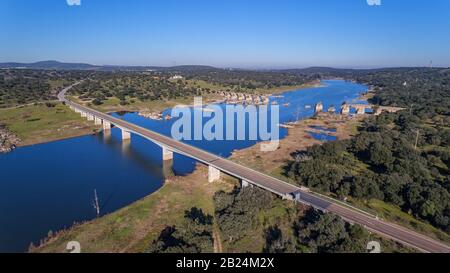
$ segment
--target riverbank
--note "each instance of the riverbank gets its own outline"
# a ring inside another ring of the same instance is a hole
[[[236,162],[281,179],[286,180],[282,168],[289,160],[292,160],[292,155],[301,151],[305,151],[309,147],[323,142],[315,138],[309,133],[312,131],[311,126],[316,126],[336,130],[336,132],[326,133],[334,136],[339,140],[348,139],[357,133],[357,128],[364,116],[348,116],[334,115],[326,113],[321,113],[309,119],[302,120],[294,124],[290,124],[287,136],[281,140],[277,150],[270,152],[262,152],[259,146],[265,144],[263,142],[246,149],[234,151],[230,159]]]
[[[264,95],[268,95],[281,93],[293,90],[316,87],[322,86],[320,80],[317,80],[303,84],[295,85],[288,85],[270,88],[257,88],[255,89],[241,88],[239,92],[242,93],[255,94]],[[229,87],[203,81],[199,80],[188,80],[187,82],[193,87],[197,87],[209,89],[213,91],[224,91],[231,88]],[[230,92],[238,92],[235,90],[230,90]]]
[[[16,146],[20,143],[20,139],[14,134],[9,131],[4,125],[0,124],[0,154],[9,152],[16,148]]]
[[[37,248],[31,247],[29,252],[66,252],[66,246],[69,241],[80,241],[82,252],[104,252],[108,253],[143,252],[166,226],[177,225],[183,220],[185,211],[193,207],[201,208],[206,213],[213,215],[214,211],[213,196],[216,191],[221,190],[230,191],[236,182],[231,179],[223,179],[215,183],[208,183],[207,178],[207,168],[199,164],[194,172],[186,176],[175,176],[167,179],[162,187],[155,192],[127,206],[112,213],[84,223],[77,224],[70,228],[54,234],[48,238]]]
[[[44,143],[69,138],[96,133],[100,128],[96,126],[84,119],[64,105],[58,102],[51,105],[50,107],[45,104],[30,105],[14,108],[0,109],[0,124],[4,124],[9,131],[10,131],[22,140],[17,145],[18,147]]]

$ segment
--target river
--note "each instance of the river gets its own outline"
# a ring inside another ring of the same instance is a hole
[[[122,143],[119,129],[113,128],[110,134],[102,134],[85,136],[42,144],[18,148],[10,153],[0,155],[0,252],[25,252],[32,241],[35,245],[50,232],[70,227],[73,223],[87,221],[96,217],[96,212],[93,206],[94,190],[98,195],[101,215],[110,213],[135,201],[159,189],[163,183],[165,174],[160,147],[138,136],[133,135],[131,141]],[[325,109],[333,105],[338,109],[343,101],[356,102],[360,94],[368,90],[367,86],[341,80],[324,80],[322,86],[286,92],[280,97],[273,97],[270,102],[277,101],[280,106],[280,123],[311,117],[314,113],[314,104],[321,101]],[[186,142],[227,158],[235,149],[242,149],[256,144],[259,140],[207,141],[186,141]],[[113,115],[169,136],[175,120],[161,121],[146,119],[134,113],[114,113]],[[176,175],[188,174],[194,170],[196,161],[174,153],[173,170]],[[280,127],[280,138],[286,136],[288,130]],[[333,140],[319,134],[312,137]]]

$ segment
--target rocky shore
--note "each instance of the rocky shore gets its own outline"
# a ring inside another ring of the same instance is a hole
[[[149,119],[156,120],[169,120],[172,118],[169,114],[165,116],[164,117],[162,112],[153,112],[145,111],[141,111],[137,113],[139,114],[138,115]]]
[[[11,151],[16,148],[17,145],[19,144],[21,140],[15,135],[8,130],[4,125],[0,125],[0,153],[6,153]]]

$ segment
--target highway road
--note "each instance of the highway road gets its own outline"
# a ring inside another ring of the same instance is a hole
[[[107,121],[119,128],[141,136],[149,140],[167,148],[172,151],[187,156],[205,164],[210,165],[228,174],[270,191],[285,198],[293,199],[296,193],[300,194],[298,201],[305,204],[320,210],[333,213],[338,215],[348,222],[362,225],[373,232],[424,252],[439,253],[450,253],[450,247],[446,244],[400,226],[385,221],[355,208],[342,204],[338,201],[304,190],[298,187],[262,173],[236,163],[224,158],[147,129],[79,104],[72,102],[65,98],[65,93],[77,83],[62,90],[58,95],[59,100],[80,110]]]

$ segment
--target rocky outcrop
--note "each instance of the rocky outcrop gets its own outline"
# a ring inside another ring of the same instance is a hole
[[[144,111],[140,111],[138,114],[138,115],[149,119],[158,120],[162,120],[163,118],[163,116],[161,112],[154,112]]]
[[[162,112],[156,112],[144,111],[140,111],[138,114],[138,115],[149,119],[156,120],[169,120],[172,118],[170,114],[168,114],[164,116]]]
[[[16,148],[16,147],[20,142],[21,140],[15,135],[8,130],[7,129],[4,125],[0,125],[0,153],[6,153],[11,151]]]

